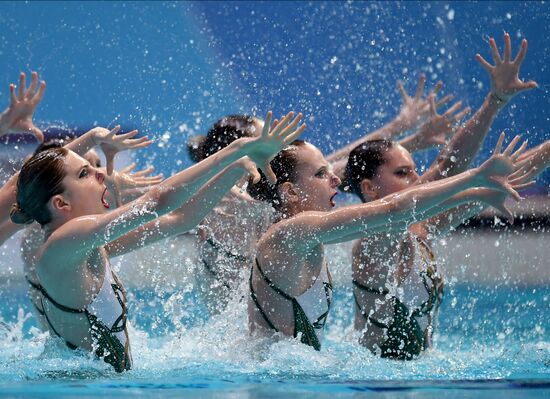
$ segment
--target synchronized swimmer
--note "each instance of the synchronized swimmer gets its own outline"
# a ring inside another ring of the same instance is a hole
[[[133,367],[125,287],[110,265],[110,259],[175,235],[194,234],[202,271],[200,292],[211,314],[222,312],[231,294],[244,284],[248,290],[248,318],[251,337],[291,337],[321,351],[324,328],[330,317],[334,287],[324,245],[354,241],[351,270],[354,298],[355,325],[359,343],[378,356],[406,361],[418,357],[431,345],[437,311],[444,296],[444,279],[432,249],[432,240],[490,206],[514,220],[504,201],[509,197],[520,201],[519,191],[531,185],[533,179],[550,164],[550,140],[530,150],[518,135],[506,146],[503,132],[492,154],[480,167],[467,169],[483,143],[498,112],[517,94],[537,86],[535,82],[520,81],[519,70],[528,49],[524,39],[514,60],[509,34],[505,34],[502,57],[493,38],[489,41],[494,66],[478,54],[476,58],[489,75],[492,86],[480,109],[463,124],[459,123],[471,110],[458,101],[440,115],[437,110],[451,101],[451,95],[436,99],[442,86],[440,82],[425,96],[425,77],[421,75],[415,95],[410,96],[398,82],[404,104],[395,118],[383,127],[325,157],[314,145],[298,138],[306,128],[301,115],[290,112],[275,120],[270,110],[263,119],[252,115],[227,115],[214,124],[207,135],[192,138],[187,146],[195,164],[165,179],[150,169],[134,172],[135,165],[116,171],[113,164],[117,153],[147,147],[153,142],[145,136],[136,139],[138,131],[121,133],[118,126],[113,129],[95,128],[74,139],[51,142],[33,122],[33,115],[45,93],[46,86],[33,71],[28,89],[25,74],[21,73],[18,88],[10,84],[10,105],[0,116],[0,136],[16,132],[33,134],[41,144],[18,172],[0,188],[0,244],[26,226],[21,245],[29,296],[39,326],[70,348],[92,352],[119,373]],[[438,157],[422,176],[418,176],[411,152],[443,145]],[[336,208],[335,197],[339,190],[355,193],[362,203]],[[95,148],[103,152],[107,163],[103,168]],[[399,141],[393,140],[414,131]]]

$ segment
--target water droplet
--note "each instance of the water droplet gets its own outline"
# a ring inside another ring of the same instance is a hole
[[[450,9],[447,13],[447,19],[451,21],[454,20],[455,13],[454,9]]]

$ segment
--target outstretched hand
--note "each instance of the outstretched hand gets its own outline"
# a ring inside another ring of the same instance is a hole
[[[43,80],[38,84],[38,76],[37,72],[32,72],[31,77],[31,83],[28,89],[25,91],[26,83],[26,75],[22,72],[20,76],[18,91],[16,95],[16,88],[14,84],[10,84],[10,104],[6,110],[0,115],[0,136],[8,132],[32,133],[41,144],[44,140],[44,136],[41,130],[35,126],[32,119],[33,115],[45,92],[46,84]]]
[[[489,74],[491,81],[491,92],[496,99],[501,102],[506,103],[515,95],[520,92],[537,87],[537,83],[534,81],[523,82],[519,77],[519,69],[526,55],[528,43],[526,39],[522,40],[520,49],[515,59],[511,61],[512,52],[510,34],[504,33],[504,58],[501,57],[494,38],[490,38],[489,42],[491,49],[492,57],[494,65],[489,64],[480,54],[476,54],[476,59]]]
[[[437,105],[435,101],[435,95],[431,94],[429,97],[430,112],[428,120],[422,125],[418,129],[416,133],[414,133],[419,148],[428,148],[445,144],[459,122],[471,111],[470,106],[460,110],[463,102],[459,101],[454,104],[442,114],[437,114]]]
[[[424,97],[424,93],[426,78],[423,73],[419,78],[419,80],[415,94],[412,98],[406,91],[402,82],[398,80],[397,84],[402,97],[403,103],[397,118],[402,126],[404,131],[412,129],[422,123],[428,116],[430,112],[429,98],[432,96],[435,97],[442,88],[443,84],[440,80],[428,94],[428,96]],[[436,102],[436,109],[447,103],[452,99],[452,95],[447,95]]]
[[[294,117],[294,112],[290,112],[275,124],[272,125],[272,113],[270,110],[266,116],[263,128],[260,137],[248,138],[242,138],[236,141],[243,143],[243,150],[248,157],[260,168],[271,182],[275,183],[277,179],[270,166],[270,162],[276,154],[293,141],[303,132],[306,127],[305,123],[299,126],[298,125],[302,117],[302,113]]]
[[[136,167],[135,163],[119,171],[115,171],[110,175],[105,175],[105,183],[107,186],[109,191],[113,196],[116,202],[117,207],[123,204],[123,199],[127,197],[127,193],[137,189],[146,189],[162,182],[163,178],[162,173],[151,177],[150,175],[153,170],[152,167],[133,173],[129,173]]]
[[[162,173],[155,175],[151,175],[155,168],[151,166],[145,169],[135,172],[133,172],[137,164],[133,163],[132,164],[120,170],[116,174],[115,181],[117,177],[120,183],[119,187],[122,189],[129,189],[141,187],[146,187],[155,185],[160,183],[164,178]]]
[[[500,136],[492,156],[478,168],[479,175],[483,180],[482,184],[486,187],[509,193],[514,198],[518,201],[521,197],[516,190],[531,184],[530,182],[526,182],[529,172],[525,167],[527,160],[519,161],[521,155],[525,150],[527,146],[527,140],[514,153],[514,149],[521,137],[517,135],[510,143],[505,150],[501,152],[505,137],[504,131]]]
[[[126,150],[148,147],[153,142],[146,136],[136,139],[132,138],[138,134],[137,129],[124,134],[117,134],[120,130],[120,126],[117,126],[111,130],[99,127],[92,130],[94,133],[94,142],[100,146],[106,158],[106,164],[107,174],[112,175],[114,168],[114,158],[117,153]]]

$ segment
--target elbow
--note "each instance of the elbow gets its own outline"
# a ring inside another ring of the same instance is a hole
[[[415,193],[409,193],[412,195],[401,195],[397,194],[390,199],[388,203],[388,216],[390,222],[402,221],[414,215],[417,208],[417,202]]]
[[[164,213],[166,212],[162,212],[163,208],[163,190],[157,186],[151,188],[147,193],[140,197],[143,205],[148,211],[153,212],[157,212]]]

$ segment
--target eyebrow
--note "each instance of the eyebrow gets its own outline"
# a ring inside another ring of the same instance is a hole
[[[320,172],[328,171],[332,171],[333,169],[332,165],[331,164],[327,164],[322,166],[314,173],[317,174]]]

